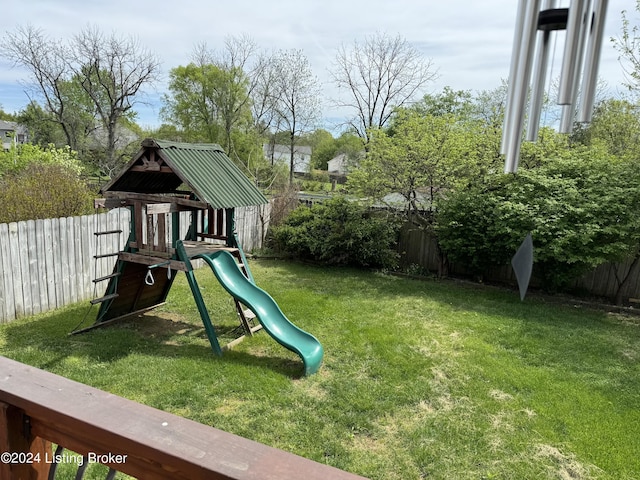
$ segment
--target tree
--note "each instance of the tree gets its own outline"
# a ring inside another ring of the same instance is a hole
[[[320,116],[320,92],[319,81],[313,74],[309,63],[302,51],[293,49],[286,51],[282,50],[276,53],[271,64],[272,74],[268,76],[273,79],[271,94],[278,124],[280,131],[287,132],[289,139],[290,159],[289,184],[293,183],[294,163],[294,154],[299,137],[312,131],[316,126]]]
[[[29,26],[18,28],[15,32],[6,34],[0,49],[0,54],[15,64],[25,67],[30,71],[33,83],[31,87],[34,92],[43,98],[47,112],[49,112],[62,129],[65,135],[67,143],[72,149],[77,150],[77,140],[68,122],[66,113],[67,107],[66,97],[63,92],[65,82],[70,78],[67,60],[70,56],[68,47],[59,41],[54,41],[46,37],[43,30]]]
[[[211,64],[199,65],[191,63],[186,66],[179,66],[170,70],[169,90],[172,94],[164,96],[164,105],[161,114],[165,119],[174,123],[187,135],[187,139],[193,141],[204,141],[218,144],[221,136],[221,126],[218,116],[214,84],[220,81],[223,74],[219,67]]]
[[[403,196],[406,213],[420,217],[423,211],[434,212],[441,191],[449,190],[477,175],[473,143],[474,139],[453,114],[429,115],[423,116],[409,108],[397,112],[388,130],[372,130],[368,154],[350,175],[347,185],[363,195],[378,200],[391,193],[398,193]],[[430,222],[429,218],[423,218],[423,222]]]
[[[639,27],[636,25],[631,25],[627,15],[627,11],[622,11],[622,33],[620,37],[612,39],[614,46],[619,53],[619,60],[625,60],[628,65],[623,67],[627,76],[627,81],[626,85],[631,91],[636,91],[640,89],[640,46]],[[640,12],[640,0],[636,0],[635,5],[636,11]]]
[[[111,170],[118,161],[117,152],[120,119],[133,116],[133,108],[143,87],[154,82],[158,73],[159,63],[155,55],[143,48],[132,38],[121,39],[114,34],[106,36],[97,29],[87,27],[66,43],[51,40],[40,30],[30,27],[20,27],[13,33],[8,33],[4,39],[1,54],[16,64],[27,68],[30,72],[35,89],[44,100],[45,110],[52,114],[63,130],[68,144],[74,149],[80,148],[79,139],[84,137],[78,131],[78,126],[86,131],[86,118],[95,119],[92,128],[101,127],[105,133],[104,151],[106,160],[102,170]]]
[[[420,52],[399,35],[392,37],[385,34],[376,34],[365,38],[363,43],[356,42],[349,48],[342,46],[338,49],[332,73],[334,81],[342,95],[334,101],[338,107],[345,107],[352,111],[354,116],[348,123],[367,145],[370,140],[370,133],[373,128],[382,128],[387,124],[396,108],[404,106],[416,97],[427,83],[436,77],[431,61],[423,58]]]
[[[324,129],[316,129],[315,131],[305,137],[305,140],[312,149],[311,162],[312,167],[322,170],[327,170],[327,162],[334,157],[337,149],[336,142],[332,134]]]
[[[69,65],[80,80],[82,87],[90,98],[106,135],[106,143],[105,148],[107,165],[112,168],[118,163],[116,152],[119,141],[119,121],[134,113],[132,109],[138,100],[138,95],[142,87],[156,81],[160,65],[159,61],[153,53],[145,49],[133,38],[118,38],[115,33],[107,37],[96,28],[86,27],[72,39],[72,61]]]
[[[628,100],[622,99],[607,99],[599,102],[594,109],[592,121],[587,125],[578,130],[573,137],[575,141],[591,146],[601,145],[611,154],[619,158],[627,157],[637,160],[640,153],[638,145],[640,138],[640,106]]]

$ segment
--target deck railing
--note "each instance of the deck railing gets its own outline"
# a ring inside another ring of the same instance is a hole
[[[119,471],[140,479],[231,480],[255,480],[259,479],[354,480],[364,478],[353,474],[164,412],[0,356],[0,478],[4,480],[23,479],[46,479],[55,464],[52,443],[83,455],[87,462],[102,463],[114,471]],[[59,454],[59,459],[64,462],[66,455]]]

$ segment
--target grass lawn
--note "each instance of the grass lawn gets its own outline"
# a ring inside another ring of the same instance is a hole
[[[86,315],[87,303],[0,326],[0,354],[175,414],[374,479],[640,479],[640,319],[528,299],[521,303],[516,292],[462,285],[453,282],[422,281],[348,269],[323,268],[270,260],[251,262],[256,282],[271,294],[289,319],[322,341],[326,358],[318,374],[301,378],[302,363],[296,355],[282,348],[263,331],[219,358],[212,354],[184,275],[179,276],[166,305],[139,318],[77,336],[66,335]],[[225,331],[236,324],[232,300],[217,283],[211,271],[204,268],[196,272],[212,317]],[[91,324],[95,308],[86,323]]]

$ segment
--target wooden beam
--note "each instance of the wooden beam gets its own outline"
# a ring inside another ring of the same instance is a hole
[[[175,270],[184,271],[188,271],[184,263],[180,261],[176,260],[168,260],[159,256],[139,255],[139,254],[124,252],[119,252],[118,259],[123,261],[141,264],[150,266],[169,261],[168,265],[171,269]]]
[[[155,203],[151,204],[147,204],[147,214],[151,215],[156,214],[165,214],[171,212],[172,205],[178,205],[169,203]]]
[[[168,173],[173,174],[174,172],[170,167],[164,166],[160,166],[157,164],[149,164],[147,165],[137,165],[133,166],[128,170],[131,172],[151,172]]]
[[[200,209],[204,210],[208,208],[208,203],[195,200],[190,200],[183,196],[179,196],[163,194],[147,194],[131,192],[113,192],[109,191],[104,193],[107,200],[125,200],[128,205],[133,204],[136,200],[147,204],[160,203],[170,203],[175,204],[192,209]]]

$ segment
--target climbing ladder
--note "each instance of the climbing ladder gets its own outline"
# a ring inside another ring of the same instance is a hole
[[[99,231],[94,232],[96,239],[96,253],[93,257],[95,261],[95,271],[97,276],[98,266],[97,260],[118,256],[120,252],[114,252],[99,254],[99,239],[109,235],[113,235],[117,234],[120,240],[121,229],[113,229],[115,230]],[[111,293],[107,292],[101,297],[90,300],[90,304],[93,305],[112,300],[118,297],[118,293],[115,293],[117,289],[113,289]],[[95,287],[93,292],[97,292],[97,285],[102,282],[120,276],[121,272],[115,268],[113,273],[93,279],[92,281]]]

